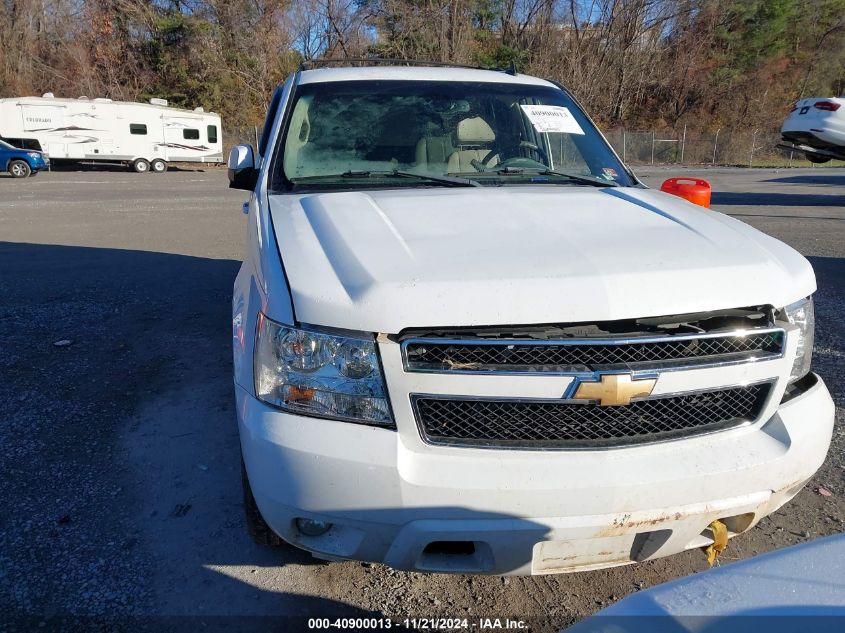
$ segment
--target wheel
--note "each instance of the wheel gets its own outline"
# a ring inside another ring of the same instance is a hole
[[[242,458],[241,463],[241,470],[245,513],[246,513],[247,526],[252,538],[257,544],[272,547],[282,547],[286,545],[285,541],[274,532],[265,521],[255,501],[248,479],[247,473]]]
[[[150,164],[150,169],[155,173],[163,173],[167,171],[167,163],[162,159],[154,159]]]
[[[820,156],[808,153],[804,155],[810,163],[819,164],[825,163],[830,161],[831,159],[830,157]]]
[[[8,166],[8,172],[15,178],[25,178],[30,176],[32,170],[27,162],[22,160],[12,160]]]
[[[144,159],[139,158],[132,162],[132,168],[135,172],[140,173],[145,173],[149,171],[150,167],[150,163]]]

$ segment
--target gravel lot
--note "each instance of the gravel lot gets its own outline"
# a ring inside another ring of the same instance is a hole
[[[223,620],[211,616],[347,615],[548,617],[535,631],[565,625],[641,588],[706,569],[704,554],[696,551],[636,566],[561,576],[511,579],[407,573],[355,563],[322,564],[296,552],[265,550],[248,540],[242,512],[237,435],[231,383],[230,298],[244,239],[243,193],[227,190],[224,170],[135,175],[124,171],[70,171],[47,173],[20,182],[0,176],[0,602],[0,611],[27,627],[51,616],[94,616],[89,622],[147,622],[150,616],[187,616],[180,630],[194,630],[212,623],[237,623],[235,630],[262,619]],[[813,482],[792,503],[729,545],[726,562],[843,530],[845,518],[844,435],[845,408],[845,170],[714,170],[684,171],[711,179],[714,186],[714,208],[737,217],[790,244],[810,258],[818,274],[816,369],[824,376],[837,402],[837,430],[828,460]],[[650,186],[682,170],[642,170]],[[824,498],[814,491],[821,484],[834,494]]]

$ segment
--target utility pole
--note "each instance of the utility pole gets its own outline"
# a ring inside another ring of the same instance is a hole
[[[716,132],[714,140],[714,146],[713,151],[712,164],[715,165],[716,161],[717,152],[718,138],[720,130],[720,127]]]
[[[752,135],[752,139],[750,153],[749,167],[753,167],[753,156],[756,143],[756,136],[758,131],[759,130],[755,129]]]
[[[626,131],[627,130],[623,129],[622,134],[623,145],[622,146],[622,154],[623,162],[627,162],[626,159]]]
[[[651,155],[651,165],[654,165],[655,151],[655,132],[653,129],[652,134]]]

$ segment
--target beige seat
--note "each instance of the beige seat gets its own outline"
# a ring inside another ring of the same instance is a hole
[[[416,164],[421,167],[427,168],[431,171],[445,171],[448,158],[454,151],[450,134],[443,136],[427,136],[419,140],[416,146]]]
[[[473,161],[480,163],[490,154],[492,145],[495,140],[495,134],[489,124],[480,117],[475,117],[462,120],[458,124],[455,136],[455,145],[459,148],[448,157],[447,166],[448,173],[459,172],[471,172],[478,171],[473,165]],[[485,165],[492,168],[499,162],[498,157],[494,155]]]

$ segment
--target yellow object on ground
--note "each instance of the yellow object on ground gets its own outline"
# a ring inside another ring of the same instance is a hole
[[[715,520],[708,526],[712,533],[714,542],[705,549],[708,563],[712,567],[720,555],[725,549],[728,543],[728,531],[726,525],[719,520]]]

